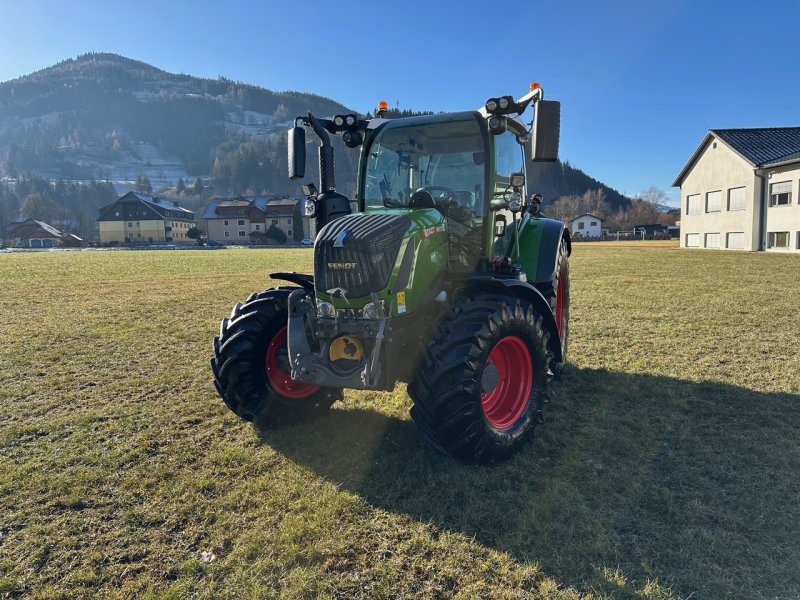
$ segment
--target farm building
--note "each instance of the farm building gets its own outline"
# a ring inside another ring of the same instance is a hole
[[[575,236],[593,238],[600,238],[603,234],[603,229],[602,224],[605,219],[587,213],[570,220],[569,223],[570,232]]]
[[[682,248],[706,248],[739,250],[800,251],[800,127],[784,128],[710,130],[697,150],[672,185],[681,188],[682,204],[680,244]]]
[[[300,216],[299,224],[295,222],[298,218],[298,200],[292,199],[271,200],[265,197],[255,196],[240,196],[233,198],[216,198],[209,203],[202,216],[202,221],[208,240],[225,243],[248,244],[267,244],[266,232],[270,227],[274,226],[286,235],[289,241],[314,237],[313,222],[309,219]],[[302,236],[298,239],[296,233]]]
[[[28,219],[20,222],[13,222],[8,225],[6,237],[11,240],[16,247],[25,248],[50,248],[59,247],[64,236],[60,231],[44,222],[32,219]]]
[[[99,225],[101,243],[137,243],[172,242],[195,243],[186,233],[195,225],[195,217],[193,212],[179,206],[168,200],[155,196],[129,191],[115,202],[100,209],[100,215],[97,220]]]

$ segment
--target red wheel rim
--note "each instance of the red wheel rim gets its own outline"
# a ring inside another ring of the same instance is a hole
[[[556,321],[560,339],[562,346],[563,345],[566,327],[564,295],[565,286],[563,274],[560,274],[557,288],[556,303]]]
[[[481,402],[486,419],[493,427],[504,430],[513,427],[525,413],[529,403],[534,380],[533,365],[529,351],[524,341],[517,336],[509,336],[500,340],[491,351],[484,366],[481,385]]]
[[[266,354],[266,371],[268,380],[273,389],[279,394],[285,397],[295,399],[299,399],[307,397],[316,392],[320,387],[316,385],[304,383],[293,380],[290,375],[281,369],[279,365],[279,353],[287,348],[287,327],[283,327],[276,334],[271,341]]]

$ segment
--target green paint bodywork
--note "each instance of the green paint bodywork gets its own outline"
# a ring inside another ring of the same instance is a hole
[[[519,264],[530,282],[535,279],[538,268],[540,250],[544,228],[544,219],[530,218],[530,214],[522,218],[515,217],[514,223],[507,227],[505,235],[498,239],[495,245],[494,256],[509,256],[513,262]]]
[[[424,296],[438,275],[448,266],[448,249],[445,219],[437,209],[371,209],[370,214],[404,215],[410,219],[411,225],[406,231],[386,289],[376,292],[387,308],[391,307],[391,315],[395,316],[412,313],[418,308]],[[371,297],[341,299],[317,292],[318,299],[332,303],[336,309],[358,309],[373,301]],[[408,285],[402,289],[395,288],[408,244],[414,244],[415,253]],[[397,295],[400,291],[405,295],[405,310],[398,304]]]

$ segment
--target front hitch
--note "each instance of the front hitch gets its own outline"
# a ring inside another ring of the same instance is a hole
[[[385,382],[381,383],[383,370],[380,361],[381,348],[384,342],[384,335],[389,318],[378,301],[379,315],[378,319],[336,320],[335,331],[330,337],[320,338],[315,306],[314,297],[299,288],[288,296],[288,354],[291,376],[294,380],[328,387],[383,390],[390,391]],[[373,344],[370,354],[364,357],[363,368],[345,372],[336,369],[328,358],[331,342],[343,335],[357,337],[365,343],[369,341]],[[368,333],[368,329],[378,333],[372,334]],[[312,347],[320,348],[316,352]]]

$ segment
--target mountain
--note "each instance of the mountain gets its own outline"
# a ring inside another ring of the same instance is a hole
[[[277,92],[224,78],[210,79],[170,73],[140,61],[109,53],[88,53],[0,85],[0,225],[16,217],[25,195],[33,193],[50,201],[49,206],[61,207],[60,222],[82,222],[79,234],[91,236],[90,228],[100,203],[135,186],[151,186],[157,191],[187,189],[180,197],[190,209],[200,210],[210,196],[244,193],[298,195],[298,184],[287,179],[286,133],[295,116],[311,112],[323,116],[354,112],[330,98],[303,92]],[[588,190],[603,189],[614,209],[626,206],[629,199],[566,163],[530,166],[530,188],[543,194],[546,204],[562,195],[582,194]],[[348,196],[354,196],[358,151],[346,148],[336,135],[337,189]],[[309,153],[307,180],[317,179],[316,143],[308,135]],[[47,180],[61,181],[60,186],[47,185]],[[74,182],[91,182],[82,187]]]
[[[309,111],[325,115],[351,111],[335,101],[314,94],[295,92],[276,92],[223,78],[213,80],[169,73],[142,62],[112,54],[84,54],[0,85],[0,174],[11,178],[28,170],[53,179],[106,179],[131,182],[144,173],[155,184],[174,184],[179,177],[209,177],[216,160],[242,143],[256,141],[276,146],[294,117]]]

